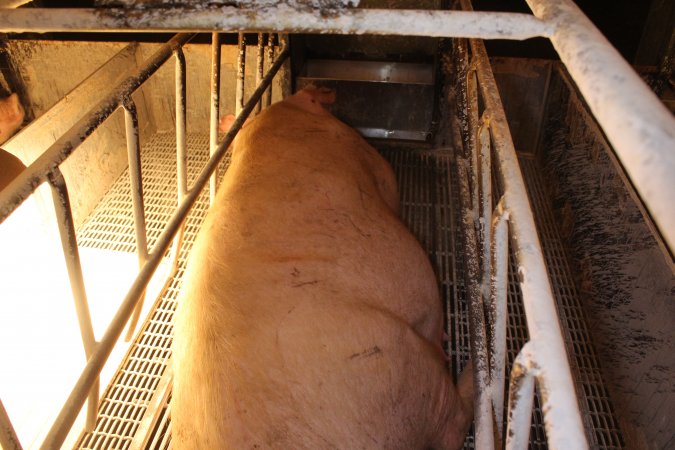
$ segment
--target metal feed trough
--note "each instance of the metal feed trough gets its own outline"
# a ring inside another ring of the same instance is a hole
[[[459,198],[467,276],[466,290],[470,303],[471,354],[475,369],[475,448],[499,447],[499,436],[505,435],[505,448],[527,448],[536,385],[541,399],[547,440],[550,448],[579,449],[588,447],[557,312],[523,178],[482,39],[524,39],[541,36],[550,39],[612,145],[671,252],[675,247],[675,212],[670,194],[675,191],[675,119],[571,0],[527,0],[534,14],[473,12],[469,0],[461,0],[456,11],[432,11],[359,9],[338,8],[330,11],[284,5],[172,7],[158,10],[139,8],[77,9],[0,9],[0,32],[179,32],[118,85],[0,193],[0,222],[4,220],[45,181],[51,185],[87,362],[73,390],[42,444],[42,448],[58,448],[64,442],[85,402],[89,399],[87,429],[93,429],[99,409],[99,374],[128,321],[135,330],[147,285],[167,251],[171,253],[176,270],[187,215],[208,183],[211,202],[216,188],[216,170],[246,118],[254,111],[271,104],[271,82],[290,54],[288,33],[366,34],[455,38],[454,48],[457,91],[456,134]],[[59,167],[117,108],[124,108],[130,179],[132,188],[139,272],[102,338],[96,343],[92,329],[67,187]],[[176,64],[176,121],[177,201],[175,211],[152,249],[147,244],[137,111],[131,95],[173,56]],[[212,79],[210,125],[210,158],[189,190],[187,182],[186,103],[185,59],[182,48],[198,32],[212,33]],[[236,121],[219,143],[220,33],[239,33],[239,54]],[[506,374],[506,312],[509,242],[513,248],[526,316],[529,341],[521,348],[510,374]],[[244,101],[244,55],[246,47],[244,32],[258,32],[257,89]],[[22,448],[8,416],[0,403],[0,442],[5,449]],[[163,378],[147,410],[165,402],[170,394],[170,364],[163,360]],[[149,446],[148,434],[158,421],[149,413],[133,437],[132,446]],[[508,411],[503,412],[505,378],[509,378]],[[501,428],[506,416],[507,433]],[[269,69],[263,73],[265,58]]]

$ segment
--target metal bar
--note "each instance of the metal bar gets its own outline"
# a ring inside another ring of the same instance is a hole
[[[258,40],[256,58],[256,85],[260,84],[263,77],[264,67],[264,33],[258,33]],[[262,110],[262,98],[256,108],[256,114],[259,114]]]
[[[467,118],[469,130],[468,140],[470,149],[476,148],[476,142],[479,128],[478,93],[477,81],[475,69],[475,65],[472,61],[468,70],[466,78],[467,88]],[[479,165],[478,152],[471,151],[471,177],[470,179],[472,191],[472,206],[476,218],[479,218],[480,204],[480,191]]]
[[[186,133],[186,62],[182,49],[178,48],[174,52],[176,59],[175,69],[176,87],[176,147],[177,169],[177,204],[179,205],[187,194],[187,156]],[[184,235],[185,224],[183,223],[179,229],[173,243],[171,269],[171,273],[174,273],[178,266]],[[218,111],[218,106],[216,103],[216,121],[215,125],[216,141],[217,143]],[[215,177],[212,176],[210,181],[215,183]],[[215,124],[211,123],[211,134]],[[220,66],[218,63],[218,77]],[[210,192],[216,188],[213,186]],[[220,57],[220,47],[218,50]],[[211,112],[213,116],[213,108]]]
[[[495,151],[497,173],[504,191],[504,207],[510,212],[510,225],[518,268],[518,274],[533,352],[541,372],[539,383],[544,392],[542,408],[548,441],[551,447],[584,449],[588,446],[584,433],[559,321],[533,216],[529,203],[524,183],[498,91],[482,41],[471,40],[470,44],[476,61],[479,85],[489,116]]]
[[[524,345],[515,360],[511,371],[509,395],[508,416],[509,417],[506,438],[506,450],[527,450],[529,443],[529,438],[533,404],[534,398],[534,383],[537,372],[536,366],[533,365],[531,348],[531,341]],[[576,448],[574,447],[560,447],[552,446],[552,448]]]
[[[466,160],[458,158],[457,170],[463,230],[466,292],[469,308],[470,341],[471,355],[474,366],[474,423],[476,448],[485,449],[493,449],[494,445],[491,403],[488,387],[490,378],[489,371],[489,364],[488,347],[484,314],[483,298],[481,293],[478,240],[474,226],[475,218],[471,211],[471,204],[468,172],[470,168]]]
[[[268,44],[267,48],[268,52],[268,66],[273,64],[275,59],[274,37],[274,33],[269,33],[268,38]],[[272,91],[273,87],[271,83],[269,87],[265,92],[263,96],[263,103],[265,108],[269,107],[272,102]]]
[[[211,105],[210,112],[210,142],[209,153],[211,157],[214,154],[218,145],[219,104],[220,74],[220,69],[221,53],[219,33],[212,33],[211,71]],[[216,173],[210,179],[209,201],[211,206],[214,203],[217,187]]]
[[[552,29],[550,25],[528,14],[492,12],[470,12],[464,11],[426,10],[344,9],[338,14],[323,14],[320,9],[310,10],[301,5],[297,8],[282,4],[277,6],[252,8],[225,6],[205,6],[199,9],[179,7],[157,9],[125,8],[96,9],[92,8],[64,9],[53,8],[9,9],[0,10],[0,31],[8,33],[31,32],[152,32],[176,32],[189,30],[195,32],[242,32],[246,31],[271,32],[393,35],[402,36],[463,37],[490,39],[512,39],[519,40],[550,35]]]
[[[505,379],[506,351],[507,299],[508,277],[508,222],[509,212],[504,210],[503,201],[500,200],[495,209],[491,225],[491,262],[490,299],[488,312],[490,332],[490,380],[494,419],[496,424],[498,436],[502,436],[503,426],[504,393]]]
[[[126,97],[123,101],[123,106],[125,113],[125,122],[128,158],[129,174],[135,227],[136,245],[139,268],[143,267],[148,258],[147,230],[146,226],[144,210],[144,203],[140,149],[137,109],[133,101],[130,97]],[[130,321],[125,339],[128,343],[132,338],[141,314],[145,297],[144,292],[139,299],[135,310]]]
[[[133,92],[159,68],[171,55],[172,51],[188,42],[195,35],[179,34],[157,50],[134,75],[122,80],[112,92],[102,100],[85,115],[5,188],[0,193],[0,224],[4,221],[19,205],[33,193],[42,182],[46,181],[49,174],[60,164],[118,108],[121,99]]]
[[[174,214],[159,238],[147,262],[141,270],[128,292],[95,351],[85,367],[43,443],[41,448],[46,449],[58,448],[65,438],[85,400],[87,391],[105,363],[131,314],[139,297],[143,291],[170,245],[175,235],[206,184],[225,154],[230,144],[268,85],[289,54],[288,49],[284,48],[275,64],[270,68],[261,85],[257,87],[219,146],[217,152],[211,157],[185,198]]]
[[[1,400],[0,401],[0,448],[7,450],[21,450],[22,447],[18,437],[5,408]]]
[[[72,212],[67,186],[61,171],[57,168],[49,175],[49,183],[51,188],[56,217],[62,244],[63,252],[68,273],[81,335],[86,358],[89,359],[95,350],[96,344],[86,292],[83,276]],[[95,425],[98,407],[99,381],[97,377],[89,392],[89,399],[86,422],[86,428],[89,432]]]
[[[235,99],[235,116],[239,116],[243,108],[244,103],[245,77],[245,71],[246,39],[244,33],[239,33],[238,38],[238,50],[237,71],[237,75]]]
[[[492,220],[491,216],[492,212],[492,176],[491,149],[489,121],[485,112],[481,119],[481,124],[478,130],[478,134],[477,145],[475,153],[478,153],[480,184],[480,221],[482,252],[482,292],[485,304],[489,300],[491,265],[491,226]]]
[[[554,31],[550,38],[552,43],[614,149],[616,154],[645,204],[670,250],[671,254],[675,253],[675,209],[672,198],[675,190],[675,118],[636,73],[576,5],[568,0],[526,0],[535,15],[555,25]]]

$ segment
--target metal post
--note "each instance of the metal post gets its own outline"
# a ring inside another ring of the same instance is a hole
[[[214,154],[218,145],[219,106],[220,72],[221,51],[219,33],[212,33],[211,88],[210,130],[210,148],[209,153],[211,157]],[[217,182],[216,178],[217,174],[214,174],[210,180],[210,185],[209,195],[210,205],[213,205],[217,188]]]
[[[145,219],[140,150],[139,133],[137,111],[134,102],[130,97],[126,97],[123,101],[123,106],[125,113],[125,120],[131,193],[135,226],[136,242],[139,269],[143,267],[148,258],[147,232]],[[125,340],[130,342],[141,314],[145,296],[145,292],[140,297],[133,315],[129,324]]]
[[[508,271],[508,221],[509,213],[503,208],[503,200],[500,200],[494,212],[492,222],[491,256],[490,299],[488,312],[490,332],[490,357],[491,393],[495,423],[497,428],[497,435],[502,437],[503,425],[504,393],[505,385],[506,345],[507,305]]]
[[[477,147],[475,153],[478,153],[479,168],[480,196],[480,227],[482,239],[482,288],[483,296],[486,301],[489,297],[490,274],[491,272],[490,266],[491,258],[490,253],[491,237],[492,189],[491,145],[490,140],[489,122],[487,118],[487,112],[484,112],[480,122],[482,122],[478,130]]]
[[[265,37],[264,33],[258,33],[258,41],[256,59],[256,85],[259,85],[263,77],[264,69],[264,41]],[[256,114],[260,113],[262,109],[262,99],[258,104],[256,108]]]
[[[187,193],[187,157],[186,134],[186,64],[184,55],[182,49],[178,48],[174,53],[176,57],[175,71],[176,85],[176,144],[177,166],[177,204],[181,203]],[[185,224],[183,223],[179,229],[173,244],[172,253],[171,272],[174,273],[178,266],[184,233]],[[216,98],[216,121],[215,126],[216,140],[217,142],[218,112],[218,98]],[[218,45],[218,62],[220,59],[220,49]],[[212,121],[211,126],[211,132],[212,134],[214,125]],[[213,176],[210,181],[216,181]],[[218,65],[218,77],[219,75],[219,63]],[[213,140],[213,133],[210,138]]]
[[[483,299],[481,291],[478,241],[474,225],[475,221],[471,209],[469,177],[467,172],[471,170],[466,160],[458,158],[457,170],[460,195],[460,209],[462,213],[462,217],[464,248],[466,294],[469,305],[470,338],[471,356],[474,366],[474,405],[475,436],[476,448],[485,449],[494,449],[494,442],[489,383],[490,377],[488,347],[485,322]]]
[[[5,408],[1,400],[0,401],[0,448],[7,450],[21,450],[22,448],[21,444],[12,424]]]
[[[243,108],[244,102],[244,95],[245,83],[244,84],[245,73],[246,40],[245,34],[240,32],[238,36],[238,46],[237,75],[235,103],[235,116],[239,116]]]
[[[274,40],[274,34],[269,32],[268,39],[268,44],[267,48],[268,52],[268,65],[271,66],[274,62],[275,57]],[[269,107],[272,102],[272,91],[273,87],[271,83],[269,87],[265,92],[263,99],[263,103],[265,108]]]
[[[65,261],[68,272],[86,358],[90,359],[96,348],[96,344],[84,282],[81,263],[67,186],[61,172],[57,167],[48,177],[51,188],[56,218],[59,229]],[[89,432],[95,427],[98,406],[99,381],[97,377],[89,393],[89,400],[87,412],[86,428]]]
[[[511,371],[509,396],[508,415],[509,418],[506,436],[506,450],[527,450],[529,443],[529,438],[534,397],[534,383],[537,370],[533,365],[532,356],[530,351],[531,343],[527,342],[523,347],[515,360]]]
[[[469,128],[468,137],[469,149],[477,149],[476,143],[479,130],[479,109],[477,80],[475,64],[472,61],[468,69],[466,78],[467,100],[466,104],[467,108],[467,120]],[[471,151],[471,178],[470,176],[472,199],[472,206],[476,219],[480,214],[480,177],[479,160],[477,151]]]
[[[122,302],[94,353],[89,360],[41,446],[42,449],[51,449],[60,447],[73,424],[85,400],[87,393],[103,367],[142,293],[182,224],[213,173],[222,159],[237,133],[272,79],[288,56],[289,50],[285,48],[251,97],[212,157],[197,179],[194,185],[174,214],[159,238],[147,262],[143,267]]]

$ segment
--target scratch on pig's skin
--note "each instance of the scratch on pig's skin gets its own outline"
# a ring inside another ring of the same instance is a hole
[[[359,353],[355,353],[349,356],[348,359],[352,360],[357,358],[359,359],[371,357],[382,353],[382,350],[377,346],[373,346],[372,348],[366,349]]]
[[[318,280],[314,280],[310,281],[296,283],[292,283],[291,286],[294,287],[301,287],[307,285],[313,285],[318,283],[320,281]]]

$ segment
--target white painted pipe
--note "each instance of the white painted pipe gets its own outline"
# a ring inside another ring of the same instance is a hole
[[[79,9],[43,9],[37,8],[0,11],[0,32],[53,32],[58,31],[85,32],[174,31],[179,30],[236,32],[241,31],[345,34],[364,34],[445,37],[474,37],[488,39],[511,39],[520,40],[541,36],[548,36],[551,31],[550,26],[529,14],[486,12],[410,10],[356,9],[346,10],[334,15],[325,15],[319,10],[298,9],[283,4],[272,7],[242,8],[227,6],[215,6],[196,9],[192,8],[104,9],[83,8]]]
[[[569,0],[526,0],[536,16],[554,26],[554,31],[550,38],[552,43],[607,137],[659,230],[671,252],[675,250],[675,129],[675,118],[636,73],[576,5]]]

